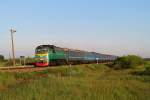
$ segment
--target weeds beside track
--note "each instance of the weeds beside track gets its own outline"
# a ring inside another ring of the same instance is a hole
[[[10,72],[12,73],[5,72],[0,74],[1,78],[0,86],[5,87],[4,89],[0,89],[0,98],[3,100],[19,100],[17,99],[24,100],[149,100],[150,98],[150,76],[144,75],[136,75],[131,73],[136,72],[134,71],[139,72],[145,69],[144,68],[143,66],[139,68],[135,69],[121,70],[114,70],[102,64],[97,65],[95,64],[91,64],[89,65],[75,65],[70,68],[67,66],[62,66],[58,67],[50,68],[46,70],[36,72],[22,73]]]

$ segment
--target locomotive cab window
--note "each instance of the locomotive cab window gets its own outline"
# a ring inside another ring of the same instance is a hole
[[[48,48],[37,48],[36,51],[36,53],[47,53],[48,52]]]

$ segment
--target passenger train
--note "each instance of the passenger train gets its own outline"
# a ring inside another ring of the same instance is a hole
[[[112,55],[102,54],[94,52],[87,52],[87,51],[71,49],[67,48],[63,48],[52,45],[42,45],[38,46],[35,50],[35,66],[37,66],[41,67],[54,65],[69,64],[74,64],[89,63],[104,62],[113,61],[118,58],[117,57],[117,56]]]

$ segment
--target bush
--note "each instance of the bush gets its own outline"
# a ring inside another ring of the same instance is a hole
[[[148,66],[145,66],[145,71],[142,73],[145,75],[150,75],[150,65],[146,65]]]
[[[4,56],[2,55],[0,55],[0,61],[4,61]]]
[[[116,68],[120,68],[118,69],[122,68],[120,69],[132,68],[136,66],[138,66],[144,64],[144,61],[141,57],[133,55],[129,55],[127,56],[119,57],[119,58],[115,60],[113,66]]]

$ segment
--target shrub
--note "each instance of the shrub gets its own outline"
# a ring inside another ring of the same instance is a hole
[[[150,65],[146,65],[148,66],[145,66],[145,71],[142,73],[145,75],[150,75]]]
[[[0,61],[4,61],[4,56],[2,55],[0,55]]]
[[[120,68],[118,69],[122,68],[120,69],[132,68],[136,66],[138,66],[144,64],[144,61],[141,57],[133,55],[129,55],[127,56],[119,57],[119,58],[115,60],[113,66],[116,68]]]

